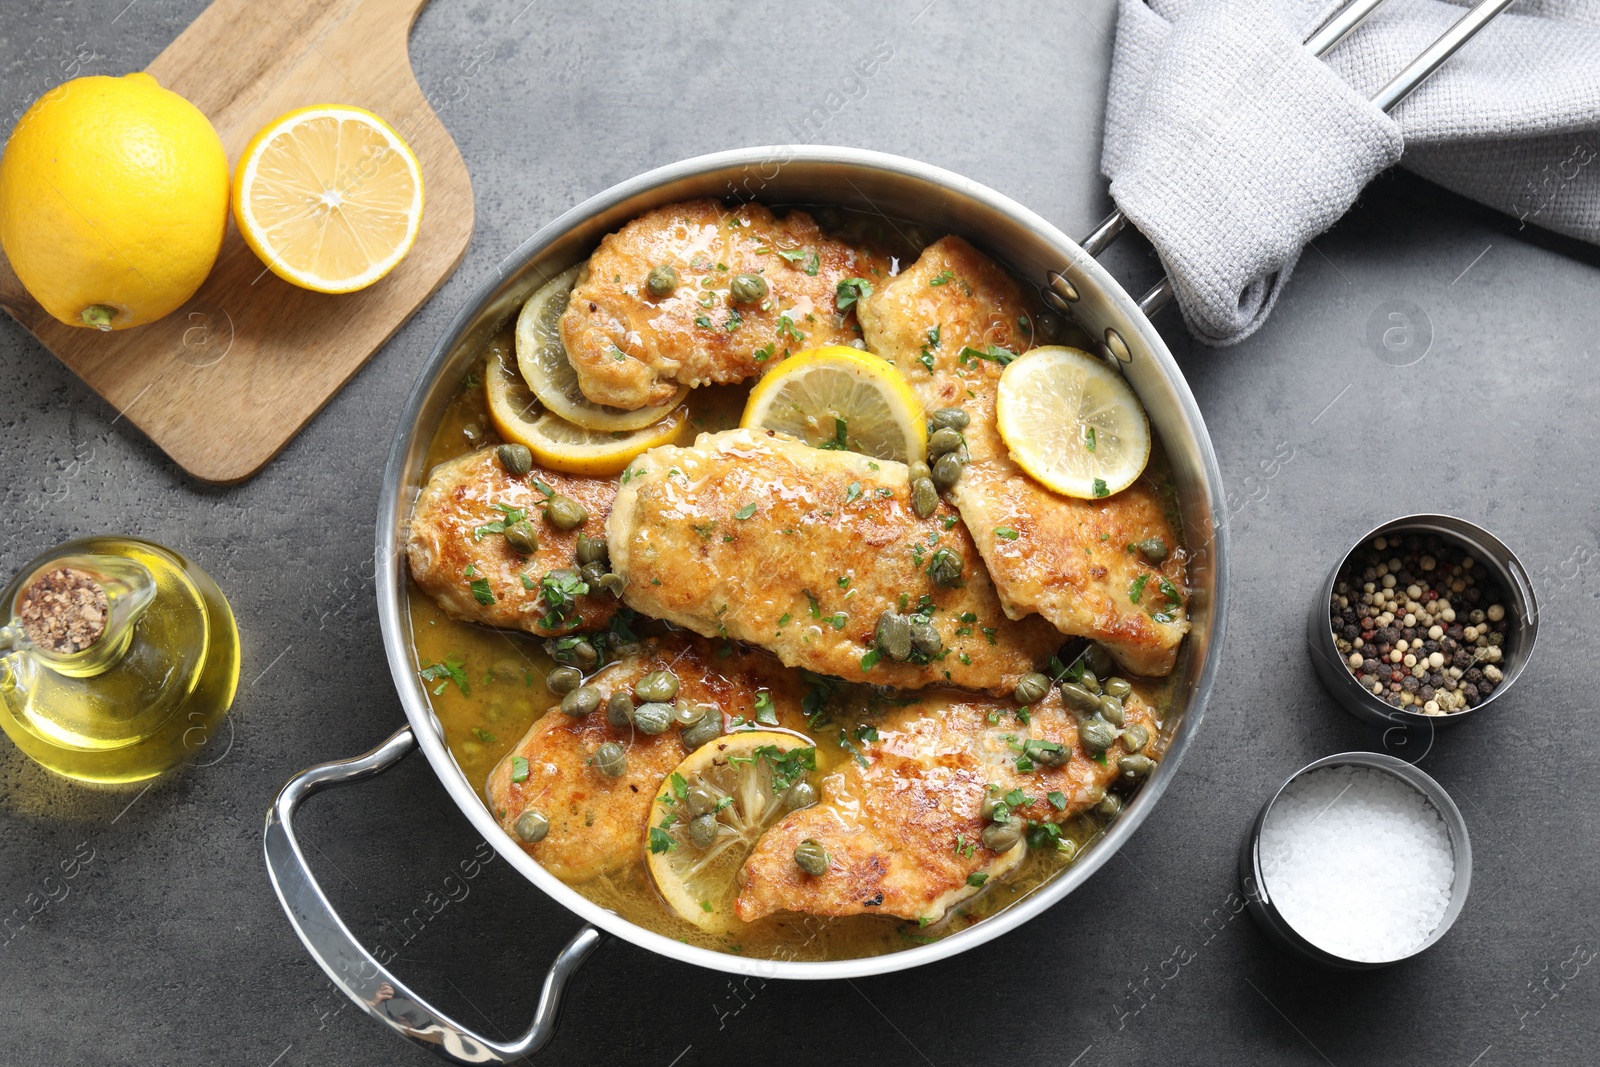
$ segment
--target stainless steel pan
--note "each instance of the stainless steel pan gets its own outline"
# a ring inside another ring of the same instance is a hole
[[[1170,353],[1138,303],[1078,244],[1022,205],[959,175],[907,159],[867,151],[821,147],[765,147],[704,156],[651,171],[596,196],[543,228],[511,256],[456,316],[424,367],[401,415],[385,472],[376,533],[376,590],[385,647],[408,724],[366,755],[313,768],[289,781],[268,811],[264,847],[271,880],[298,935],[328,976],[364,1010],[404,1036],[457,1063],[507,1062],[539,1049],[552,1034],[564,982],[605,939],[601,931],[676,960],[739,975],[801,979],[853,978],[914,967],[963,952],[1015,928],[1074,891],[1114,854],[1141,825],[1175,776],[1198,728],[1220,659],[1227,585],[1227,536],[1219,520],[1222,490],[1216,458],[1198,408]],[[1051,306],[1067,311],[1102,344],[1102,356],[1119,367],[1139,395],[1170,459],[1191,565],[1190,632],[1168,725],[1171,735],[1164,761],[1105,835],[1058,877],[995,916],[934,943],[888,955],[824,963],[750,959],[686,945],[631,924],[589,901],[545,871],[502,831],[451,755],[418,676],[407,617],[404,527],[426,474],[422,460],[449,399],[488,339],[542,282],[586,257],[603,236],[658,205],[705,196],[786,205],[836,205],[914,222],[935,234],[958,233],[1029,282],[1038,283]],[[522,875],[584,923],[548,970],[532,1027],[516,1042],[493,1041],[447,1017],[410,989],[352,935],[323,895],[296,841],[292,821],[299,804],[321,788],[370,778],[398,762],[417,745],[468,822]]]

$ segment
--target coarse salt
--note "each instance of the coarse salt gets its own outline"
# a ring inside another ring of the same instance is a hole
[[[1364,962],[1389,962],[1415,952],[1437,928],[1449,904],[1454,878],[1454,855],[1448,831],[1435,808],[1416,789],[1390,773],[1365,767],[1333,766],[1308,773],[1289,783],[1271,807],[1259,837],[1265,890],[1284,920],[1310,942],[1339,957]]]

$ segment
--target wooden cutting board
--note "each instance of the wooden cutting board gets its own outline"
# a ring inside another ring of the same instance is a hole
[[[405,260],[376,285],[355,294],[321,295],[296,288],[272,275],[243,242],[232,222],[212,274],[188,305],[163,319],[135,329],[105,333],[58,324],[31,299],[0,255],[0,306],[189,473],[207,482],[228,483],[245,480],[260,470],[451,274],[464,255],[474,223],[473,194],[464,161],[412,75],[408,55],[409,29],[425,0],[217,0],[147,68],[163,85],[192,101],[215,125],[233,165],[252,135],[274,117],[297,107],[320,103],[354,104],[382,116],[406,139],[422,165],[426,203],[418,237]]]

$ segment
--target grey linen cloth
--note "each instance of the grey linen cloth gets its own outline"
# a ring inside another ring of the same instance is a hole
[[[1600,0],[1522,0],[1498,17],[1388,116],[1368,99],[1459,16],[1467,0],[1390,0],[1322,61],[1299,43],[1341,4],[1323,0],[1121,0],[1108,97],[1102,166],[1117,204],[1152,242],[1171,278],[1186,323],[1200,341],[1221,346],[1245,339],[1265,321],[1306,244],[1346,213],[1370,178],[1396,163],[1463,195],[1545,228],[1600,244]]]

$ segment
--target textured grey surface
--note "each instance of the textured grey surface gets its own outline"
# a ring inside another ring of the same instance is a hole
[[[811,985],[740,983],[613,944],[588,964],[545,1061],[557,1063],[955,1063],[1589,1063],[1600,1023],[1595,839],[1600,828],[1600,750],[1592,730],[1597,540],[1594,467],[1600,406],[1600,257],[1404,177],[1381,179],[1337,230],[1315,242],[1269,325],[1240,348],[1209,352],[1187,341],[1171,313],[1160,320],[1208,419],[1230,496],[1236,590],[1224,668],[1204,728],[1172,789],[1132,843],[1078,893],[1023,929],[943,964],[876,979]],[[473,173],[479,225],[461,271],[260,477],[235,489],[196,486],[8,319],[0,325],[0,489],[6,521],[0,572],[67,537],[118,529],[169,543],[197,558],[231,594],[246,658],[228,746],[148,789],[95,790],[53,779],[0,740],[0,916],[20,916],[0,933],[0,1062],[278,1065],[431,1063],[339,1000],[290,932],[264,877],[259,844],[263,808],[284,778],[305,765],[366,750],[402,721],[381,654],[367,565],[381,464],[396,408],[455,306],[530,232],[582,198],[649,167],[717,148],[804,138],[920,157],[996,187],[1080,236],[1108,207],[1096,169],[1111,3],[825,5],[436,3],[412,36],[413,63]],[[1308,599],[1336,551],[1379,520],[1424,509],[1475,518],[1509,541],[1532,570],[1546,616],[1535,668],[1492,712],[1439,739],[1420,763],[1454,793],[1475,838],[1474,892],[1454,930],[1423,959],[1360,977],[1313,973],[1275,952],[1236,907],[1235,846],[1263,798],[1292,769],[1332,751],[1384,745],[1317,687],[1299,631]],[[450,898],[443,882],[481,845],[416,756],[378,780],[313,801],[304,823],[309,855],[356,933],[397,948],[399,973],[467,1021],[511,1033],[525,1025],[544,965],[577,923],[500,863],[487,863]],[[10,0],[0,32],[0,101],[7,115],[65,76],[141,68],[202,8],[198,0],[108,0],[83,5]],[[1426,356],[1408,367],[1377,359],[1366,338],[1395,300],[1432,334]],[[20,923],[63,858],[94,856],[31,922]],[[1155,276],[1147,254],[1131,244],[1109,260],[1137,292]],[[882,40],[895,54],[851,99],[847,70]],[[834,90],[841,102],[819,131],[794,130]],[[408,943],[397,925],[413,912],[429,917]]]

